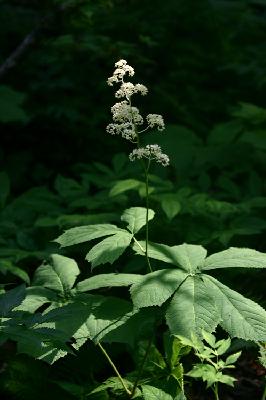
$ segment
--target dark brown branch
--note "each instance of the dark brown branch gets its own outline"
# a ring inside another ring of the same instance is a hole
[[[38,33],[44,24],[46,22],[50,20],[51,19],[51,15],[50,14],[45,16],[40,20],[39,25],[28,34],[18,46],[3,63],[0,67],[0,78],[10,69],[15,66],[18,60],[25,52],[31,44],[35,41],[37,33]],[[72,5],[68,3],[61,5],[56,11],[63,12],[69,8],[73,8],[74,6],[78,6],[83,3],[83,0],[82,1],[75,3]]]
[[[0,77],[1,77],[11,68],[16,65],[16,62],[32,43],[34,42],[37,29],[34,29],[33,31],[28,34],[20,44],[11,54],[4,62],[0,67]]]

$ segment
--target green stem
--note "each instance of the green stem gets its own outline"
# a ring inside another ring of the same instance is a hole
[[[145,247],[145,251],[146,259],[149,270],[149,272],[152,272],[153,270],[151,266],[150,261],[148,255],[148,250],[149,230],[149,178],[148,173],[150,164],[150,160],[148,160],[148,165],[144,167],[145,173],[145,178],[146,198],[146,230]]]
[[[213,391],[214,389],[215,399],[215,400],[219,400],[218,387],[218,383],[219,382],[215,383],[214,387]]]
[[[143,370],[145,364],[149,353],[152,342],[152,337],[151,337],[148,343],[144,356],[142,360],[142,362],[138,371],[137,377],[132,389],[131,396],[132,398],[134,395],[140,380]]]
[[[115,365],[106,351],[100,343],[98,343],[98,345],[102,352],[105,356],[112,367],[117,376],[121,383],[125,391],[130,397],[131,398],[132,393],[127,387],[123,379]]]

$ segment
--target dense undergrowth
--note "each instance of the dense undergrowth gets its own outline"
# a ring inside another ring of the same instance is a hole
[[[110,100],[105,82],[113,62],[122,56],[137,66],[139,79],[148,83],[151,93],[149,100],[143,99],[143,109],[162,113],[167,123],[164,133],[148,133],[142,144],[158,143],[170,159],[170,166],[164,169],[155,164],[149,172],[149,208],[155,212],[155,217],[149,221],[150,261],[155,271],[180,267],[180,260],[172,260],[168,247],[156,247],[158,243],[173,247],[188,242],[206,265],[214,265],[210,255],[232,247],[256,249],[257,253],[243,253],[242,264],[254,257],[257,266],[265,267],[266,195],[265,173],[266,163],[265,58],[262,51],[266,11],[264,1],[166,1],[163,8],[160,1],[70,1],[48,0],[40,3],[33,0],[17,1],[1,0],[0,5],[1,65],[26,35],[34,32],[34,41],[1,77],[0,92],[0,120],[1,138],[0,161],[0,262],[1,291],[10,293],[10,297],[0,296],[3,331],[10,311],[13,319],[7,336],[2,331],[0,387],[2,397],[15,400],[46,399],[48,391],[51,399],[121,399],[129,397],[104,352],[118,365],[126,387],[145,399],[182,399],[184,386],[188,400],[207,400],[213,395],[191,370],[199,361],[198,353],[208,351],[169,335],[169,329],[185,337],[188,331],[170,322],[168,300],[159,307],[158,298],[149,305],[147,293],[142,294],[137,279],[148,272],[145,257],[145,219],[142,211],[146,201],[146,177],[140,164],[128,162],[129,145],[107,135],[103,130],[110,118],[107,110]],[[243,351],[229,375],[236,379],[233,388],[222,385],[219,389],[223,400],[265,399],[265,351],[263,334],[251,343],[252,329],[239,335],[224,324],[216,330],[216,339],[227,340],[222,360],[235,353]],[[55,240],[67,230],[80,226],[104,226],[104,233],[111,225],[127,231],[128,217],[122,214],[134,207],[143,221],[134,246],[125,246],[123,254],[110,264],[107,256],[95,253],[95,247],[102,238],[95,236],[74,246],[59,247]],[[208,272],[213,284],[218,281],[265,308],[265,268],[218,268]],[[70,271],[63,279],[66,288],[56,281],[49,281],[49,268]],[[95,310],[82,335],[75,335],[90,306]],[[103,280],[114,273],[122,276],[120,284]],[[231,254],[221,253],[219,262],[224,267]],[[135,305],[147,303],[136,315],[132,309],[132,300]],[[214,339],[208,337],[205,346],[212,348]],[[80,296],[82,306],[75,304],[75,295]],[[54,334],[48,329],[55,323],[58,329]],[[204,259],[201,245],[207,250],[208,258]],[[98,274],[102,274],[101,285],[97,281]],[[111,322],[117,329],[108,331]],[[229,344],[226,330],[233,338]],[[70,324],[70,317],[75,315],[77,319]],[[187,312],[180,309],[180,315],[185,316]],[[94,276],[96,281],[85,281]],[[59,305],[63,312],[57,314]]]

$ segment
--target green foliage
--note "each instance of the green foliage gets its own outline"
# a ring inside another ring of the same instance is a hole
[[[185,339],[181,336],[178,336],[181,342],[187,345],[189,343],[190,345],[195,351],[196,356],[201,359],[201,363],[195,364],[192,370],[185,375],[195,378],[200,378],[207,383],[207,388],[212,387],[215,395],[215,399],[219,400],[218,391],[218,382],[233,386],[236,379],[224,373],[224,369],[235,368],[234,364],[240,356],[241,352],[229,355],[224,361],[220,359],[220,356],[226,354],[231,345],[231,338],[216,341],[215,336],[203,330],[202,331],[202,336],[204,340],[208,345],[205,344],[192,334],[190,340]]]

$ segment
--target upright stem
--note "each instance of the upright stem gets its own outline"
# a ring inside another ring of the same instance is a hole
[[[266,400],[266,380],[265,382],[265,386],[263,394],[261,400]]]
[[[127,387],[123,379],[115,365],[106,351],[100,343],[98,343],[98,345],[102,352],[105,356],[112,367],[117,376],[121,383],[126,393],[131,397],[132,393]]]
[[[145,173],[145,178],[146,198],[146,230],[145,247],[145,251],[146,259],[149,270],[149,272],[153,272],[148,255],[148,250],[149,230],[149,180],[148,173],[150,164],[150,160],[148,160],[148,165],[144,167]]]
[[[215,400],[219,400],[218,387],[218,382],[216,382],[214,386],[214,388]]]

